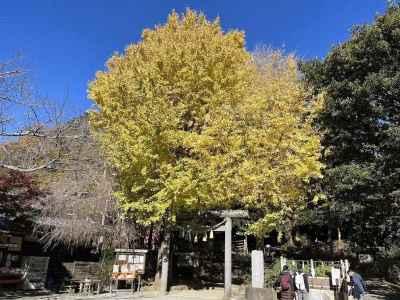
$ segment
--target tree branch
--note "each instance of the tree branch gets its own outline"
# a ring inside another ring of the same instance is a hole
[[[12,76],[21,74],[22,72],[18,70],[16,70],[12,71],[4,72],[0,73],[0,79],[5,78]]]
[[[64,138],[73,139],[77,139],[81,137],[80,135],[65,135],[60,132],[65,131],[69,128],[66,125],[66,127],[60,130],[58,134],[52,135],[47,134],[40,129],[40,128],[33,130],[28,130],[16,132],[12,132],[0,131],[0,136],[5,137],[22,137],[27,136],[43,138],[51,139]]]
[[[32,131],[28,130],[30,131],[12,132],[0,132],[0,136],[7,137],[22,137],[27,136],[42,137],[46,137],[46,135],[44,134],[39,133],[35,131]]]
[[[5,132],[4,133],[0,132],[0,136],[5,137],[22,137],[27,136],[36,137],[40,137],[50,139],[64,138],[69,139],[78,139],[81,137],[78,135],[62,135],[48,136],[45,134],[43,134],[27,131],[23,132],[13,132],[9,133]]]
[[[0,163],[0,168],[2,168],[10,170],[17,171],[21,172],[28,173],[34,172],[43,169],[53,169],[52,165],[56,162],[56,159],[50,161],[45,164],[32,168],[21,168],[16,166],[10,165],[8,165]]]

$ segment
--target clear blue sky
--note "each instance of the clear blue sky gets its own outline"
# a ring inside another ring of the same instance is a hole
[[[96,71],[104,68],[104,64],[114,51],[122,52],[127,44],[138,41],[144,28],[164,23],[169,12],[173,9],[183,11],[188,7],[203,11],[210,18],[220,17],[224,29],[240,29],[246,31],[247,47],[251,51],[255,46],[263,44],[275,47],[283,47],[289,52],[296,52],[298,56],[305,58],[324,57],[331,46],[348,38],[351,25],[371,22],[376,14],[384,12],[386,5],[386,0],[261,0],[257,1],[225,0],[199,0],[195,1],[183,0],[62,0],[2,0],[0,11],[0,62],[21,53],[24,57],[24,63],[28,68],[36,91],[41,95],[60,100],[68,94],[70,114],[80,114],[93,104],[86,98],[87,83],[93,78]]]

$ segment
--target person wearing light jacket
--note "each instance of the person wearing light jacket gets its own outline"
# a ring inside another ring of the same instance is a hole
[[[308,277],[306,274],[305,275],[301,269],[300,271],[296,272],[294,277],[296,292],[297,300],[304,300],[305,298],[305,294],[309,292]]]

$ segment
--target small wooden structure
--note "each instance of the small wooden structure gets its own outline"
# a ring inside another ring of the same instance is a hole
[[[131,284],[132,293],[134,289],[134,284],[137,280],[137,289],[140,290],[142,276],[146,273],[146,262],[147,254],[148,250],[138,249],[115,249],[115,260],[111,276],[110,287],[110,293],[113,289],[113,284],[118,290],[119,281],[123,281]]]
[[[0,230],[0,286],[7,285],[21,286],[25,280],[27,274],[26,270],[21,267],[21,258],[22,260],[21,251],[23,238],[19,236],[15,236],[8,231]]]
[[[100,293],[100,285],[101,281],[99,278],[100,268],[100,264],[97,262],[76,261],[71,263],[63,263],[63,265],[68,272],[72,275],[69,281],[71,283],[65,287],[70,291],[74,291],[76,286],[79,288],[79,293],[87,293],[87,294],[95,292]]]
[[[25,288],[32,289],[41,289],[45,288],[45,285],[47,280],[48,266],[50,258],[43,256],[24,256],[22,259],[22,264],[27,273],[25,280]]]
[[[232,243],[232,253],[238,254],[241,255],[247,255],[249,254],[247,241],[247,237],[246,235],[243,239],[237,240],[233,240]]]

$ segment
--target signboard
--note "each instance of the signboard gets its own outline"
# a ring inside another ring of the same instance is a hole
[[[365,264],[372,263],[374,260],[373,256],[369,254],[360,254],[359,257],[359,261],[361,264]]]
[[[137,273],[144,274],[145,270],[146,260],[146,256],[147,250],[139,249],[116,249],[115,251],[116,255],[116,259],[113,268],[113,272],[112,276],[114,279],[118,279],[122,280],[127,279],[131,279],[135,277]]]
[[[23,238],[21,237],[8,235],[6,234],[0,234],[0,249],[7,249],[8,251],[17,252],[21,251]]]
[[[143,253],[136,253],[133,257],[133,266],[132,266],[134,270],[140,273],[144,273],[145,267],[145,254]]]
[[[8,249],[9,251],[13,251],[17,252],[21,251],[23,238],[22,237],[10,236],[9,240]]]
[[[123,254],[124,255],[118,255],[118,261],[126,261],[126,258],[127,256]]]

